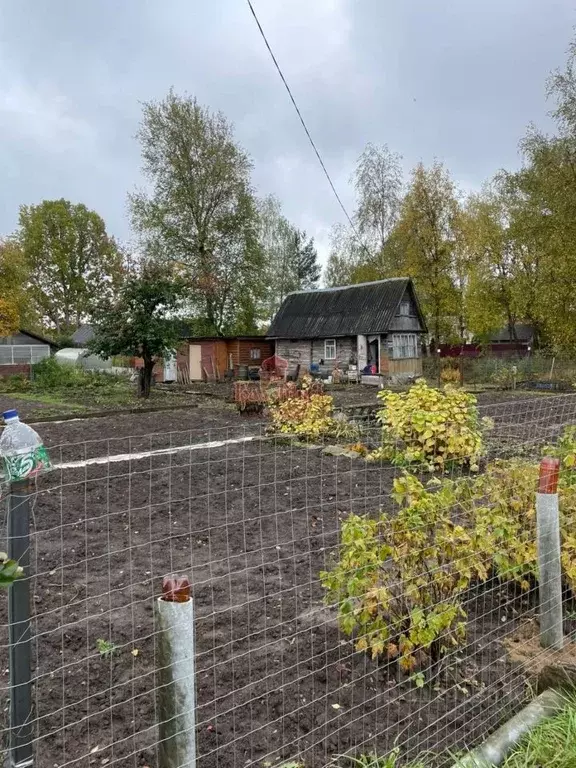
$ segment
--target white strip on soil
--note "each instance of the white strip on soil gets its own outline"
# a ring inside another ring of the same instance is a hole
[[[99,457],[78,461],[67,462],[54,465],[54,469],[69,469],[80,468],[91,465],[97,465],[141,460],[153,456],[168,455],[181,452],[201,450],[224,447],[228,445],[245,443],[259,439],[259,436],[255,435],[218,441],[214,441],[203,443],[197,443],[175,447],[166,448],[134,453],[121,454]]]

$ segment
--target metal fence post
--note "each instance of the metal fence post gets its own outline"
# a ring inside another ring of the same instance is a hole
[[[172,576],[164,579],[162,596],[157,600],[158,638],[157,654],[159,687],[157,696],[158,728],[159,743],[158,748],[158,768],[196,768],[196,756],[195,669],[194,618],[193,600],[190,596],[190,585],[187,577]]]
[[[9,648],[10,700],[9,768],[25,768],[33,765],[31,673],[30,583],[30,505],[31,491],[29,479],[11,483],[8,513],[8,557],[17,561],[24,570],[23,578],[16,580],[8,589]]]
[[[546,648],[563,649],[563,634],[561,556],[558,495],[557,491],[560,461],[556,458],[548,457],[541,460],[536,509],[537,513],[537,539],[539,574],[540,620],[540,645]]]

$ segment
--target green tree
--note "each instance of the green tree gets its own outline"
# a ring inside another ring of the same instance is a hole
[[[428,169],[421,163],[414,169],[410,185],[403,202],[399,220],[394,233],[397,252],[403,255],[402,272],[414,279],[435,342],[448,338],[453,332],[453,322],[459,311],[459,296],[456,284],[456,266],[457,250],[460,245],[459,225],[460,221],[460,210],[455,188],[447,170],[441,163],[435,162]]]
[[[495,183],[485,189],[483,193],[469,197],[463,218],[466,243],[470,251],[469,284],[467,300],[467,319],[469,327],[476,335],[486,336],[506,325],[511,339],[516,339],[516,326],[519,319],[515,292],[516,246],[510,231],[510,221],[506,198]]]
[[[356,235],[351,228],[342,224],[335,224],[330,233],[330,250],[324,276],[324,280],[327,286],[336,287],[358,282],[354,278],[355,272],[365,261],[365,253]]]
[[[178,96],[171,90],[163,101],[145,103],[139,132],[144,174],[151,186],[151,193],[139,192],[130,196],[133,225],[141,237],[144,248],[165,263],[169,262],[188,285],[190,310],[204,325],[206,332],[223,334],[232,330],[251,330],[264,292],[264,259],[258,240],[258,215],[250,180],[252,163],[245,151],[235,142],[231,125],[221,113],[213,113],[191,98]]]
[[[282,214],[280,203],[274,196],[270,195],[262,200],[259,205],[259,240],[265,263],[265,278],[264,317],[268,320],[272,319],[286,295],[292,291],[313,289],[318,285],[321,271],[313,238],[308,238],[305,232],[293,227]]]
[[[38,324],[38,320],[34,313],[29,294],[26,288],[29,281],[29,271],[23,251],[18,242],[15,238],[8,238],[0,241],[0,298],[4,303],[5,311],[11,313],[12,319],[8,324],[13,325],[15,319],[16,330],[19,325],[33,330]]]
[[[72,204],[68,200],[44,200],[40,205],[20,206],[18,239],[27,263],[29,293],[43,324],[52,328],[59,334],[69,333],[88,317],[97,300],[112,295],[117,290],[123,275],[122,256],[115,242],[106,232],[104,221],[99,215],[82,204]]]
[[[136,356],[143,360],[138,382],[138,395],[148,399],[151,389],[153,368],[157,361],[177,346],[180,337],[179,330],[181,323],[179,317],[185,293],[183,282],[167,274],[161,264],[148,263],[128,276],[116,297],[102,302],[97,309],[93,317],[95,335],[89,346],[97,354],[107,358],[116,355]]]
[[[321,270],[318,260],[318,256],[313,237],[308,237],[306,231],[295,229],[293,235],[292,251],[293,257],[295,280],[296,287],[292,290],[309,290],[317,287],[321,276]]]
[[[356,193],[356,204],[351,227],[340,224],[334,226],[331,233],[331,247],[325,275],[327,285],[334,286],[380,279],[399,275],[396,245],[394,234],[402,204],[403,178],[399,155],[390,151],[386,145],[380,146],[369,143],[360,156],[351,179]]]
[[[549,79],[547,86],[548,94],[556,102],[552,113],[557,125],[556,135],[545,135],[534,128],[530,129],[521,144],[525,162],[518,172],[502,174],[502,182],[506,197],[510,238],[514,248],[514,268],[512,284],[512,295],[517,316],[534,326],[538,342],[558,350],[573,352],[576,347],[576,305],[573,300],[576,288],[576,170],[576,42],[570,46],[566,65]]]
[[[390,151],[387,145],[377,146],[369,142],[358,160],[353,179],[357,200],[354,221],[357,230],[367,249],[363,257],[379,254],[385,247],[386,243],[398,220],[402,203],[403,179],[401,164],[401,156]]]
[[[19,325],[19,313],[16,305],[8,299],[0,297],[0,337],[8,336],[18,331]]]

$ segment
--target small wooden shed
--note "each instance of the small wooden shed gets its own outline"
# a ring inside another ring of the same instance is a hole
[[[189,380],[202,380],[213,381],[223,379],[229,370],[236,377],[250,368],[259,368],[262,362],[273,354],[274,348],[274,343],[263,336],[236,336],[232,337],[198,337],[188,338],[178,351],[178,366],[180,370],[187,370]]]

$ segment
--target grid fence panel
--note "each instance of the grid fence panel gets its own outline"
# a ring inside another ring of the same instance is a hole
[[[412,668],[403,668],[391,648],[375,657],[358,648],[359,631],[349,637],[339,621],[336,602],[327,598],[321,574],[334,568],[343,549],[342,528],[352,514],[377,520],[384,510],[395,521],[400,507],[392,497],[393,481],[404,473],[401,467],[325,451],[326,446],[269,436],[264,425],[248,419],[235,426],[101,439],[49,446],[54,470],[38,479],[32,498],[31,548],[33,725],[36,768],[75,768],[104,765],[159,768],[158,738],[159,707],[158,624],[155,609],[165,575],[188,574],[195,608],[197,765],[202,768],[278,765],[296,759],[306,768],[352,765],[347,758],[369,753],[392,754],[398,749],[398,766],[423,755],[427,766],[445,765],[449,753],[474,745],[520,707],[531,696],[525,661],[540,667],[549,656],[537,644],[538,587],[535,579],[524,583],[487,573],[485,580],[472,579],[458,601],[465,613],[465,637],[434,655],[429,647],[416,653]],[[497,457],[535,462],[546,444],[555,442],[567,425],[576,424],[576,395],[532,398],[479,409],[495,423],[487,439],[487,454],[478,475]],[[381,610],[390,645],[396,646],[411,617],[408,598],[403,622],[390,618],[376,594],[371,610]],[[377,571],[397,599],[403,587],[401,556],[393,566],[384,558]],[[0,602],[0,649],[5,700],[9,693],[6,601]],[[460,536],[469,532],[462,507],[448,510]],[[565,593],[566,634],[576,631],[574,607]],[[450,468],[443,480],[469,478],[468,469]],[[364,442],[377,444],[379,428],[364,427]],[[413,474],[426,486],[432,475],[418,468]],[[358,564],[350,564],[350,579],[358,578]],[[431,573],[421,573],[423,595]],[[441,564],[442,574],[451,572],[451,565]]]

